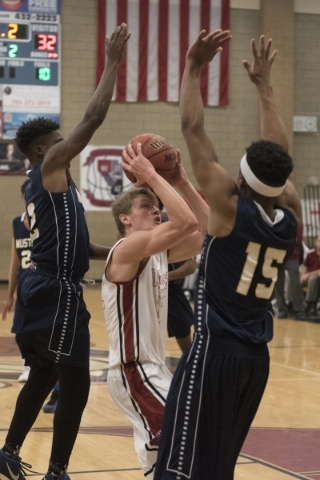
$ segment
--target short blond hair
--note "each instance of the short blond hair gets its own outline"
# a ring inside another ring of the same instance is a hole
[[[112,213],[116,223],[119,232],[122,237],[125,233],[125,225],[121,222],[120,217],[121,214],[130,214],[133,202],[139,195],[145,195],[155,203],[153,204],[159,206],[159,202],[155,194],[148,188],[139,187],[137,188],[133,188],[116,196],[116,197],[112,205]]]

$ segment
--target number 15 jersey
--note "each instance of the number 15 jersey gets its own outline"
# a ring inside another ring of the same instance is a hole
[[[239,196],[236,220],[233,230],[228,236],[220,238],[214,237],[207,234],[204,244],[198,276],[195,305],[195,332],[222,338],[235,338],[246,343],[265,343],[271,341],[273,334],[273,321],[271,299],[276,281],[280,272],[291,255],[295,247],[297,232],[297,221],[289,210],[283,208],[278,209],[274,223],[269,219],[261,207],[251,199]]]

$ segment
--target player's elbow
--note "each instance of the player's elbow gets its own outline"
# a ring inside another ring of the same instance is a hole
[[[181,130],[184,137],[192,135],[198,135],[203,129],[203,117],[199,118],[195,116],[182,116],[181,119]]]
[[[186,235],[188,235],[198,230],[199,229],[199,225],[197,220],[193,215],[189,217],[183,222],[183,227],[181,228],[185,231]]]
[[[190,127],[190,122],[191,124],[190,118],[185,116],[181,116],[181,130],[184,135],[185,131],[189,129]]]
[[[103,113],[99,114],[101,113],[97,111],[93,113],[87,112],[84,118],[84,123],[87,125],[87,129],[94,132],[96,130],[101,126],[106,116],[107,115]]]
[[[181,130],[184,137],[188,136],[197,132],[197,124],[189,118],[182,118],[181,121]]]

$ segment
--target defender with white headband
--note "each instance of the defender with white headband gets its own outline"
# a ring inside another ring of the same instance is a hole
[[[232,480],[237,459],[264,392],[269,370],[269,356],[267,344],[273,337],[273,323],[271,299],[278,274],[294,249],[297,232],[296,207],[299,201],[296,191],[289,177],[293,169],[292,160],[287,152],[288,144],[284,125],[275,101],[269,79],[270,69],[277,52],[270,54],[271,39],[265,45],[264,36],[260,38],[259,52],[252,40],[253,63],[243,62],[251,81],[256,85],[260,102],[262,140],[252,143],[241,161],[237,184],[219,163],[215,148],[204,127],[204,116],[200,87],[200,73],[202,65],[211,61],[231,38],[230,32],[218,30],[209,34],[202,31],[186,55],[186,65],[181,88],[180,105],[182,130],[188,147],[194,174],[210,206],[210,217],[199,270],[195,303],[195,338],[190,350],[183,355],[173,379],[167,400],[162,436],[154,480],[199,479],[215,479]]]
[[[286,182],[283,186],[277,187],[273,187],[266,184],[260,181],[255,175],[252,171],[248,164],[247,159],[246,153],[242,158],[240,162],[240,168],[242,175],[250,188],[261,195],[268,197],[277,197],[282,194],[286,186]]]

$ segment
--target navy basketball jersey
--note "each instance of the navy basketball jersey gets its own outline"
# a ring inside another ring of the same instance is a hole
[[[20,262],[19,275],[21,274],[21,271],[29,267],[30,263],[31,249],[32,245],[32,241],[30,237],[30,232],[25,226],[24,221],[25,213],[20,216],[13,219],[13,236],[15,244],[15,248]]]
[[[228,236],[221,238],[213,237],[207,234],[204,244],[198,276],[195,306],[195,332],[222,338],[233,337],[247,343],[265,343],[271,340],[273,333],[273,321],[271,299],[279,273],[295,248],[297,232],[297,223],[292,213],[286,209],[278,209],[276,220],[272,223],[260,206],[251,199],[239,196],[236,220],[233,230]]]
[[[81,279],[89,267],[89,236],[82,203],[74,182],[70,178],[70,184],[67,192],[55,193],[45,190],[42,184],[41,167],[37,166],[30,170],[28,175],[31,180],[25,192],[28,215],[31,227],[31,236],[33,244],[31,259],[39,270],[49,272],[57,278],[68,279]]]
[[[18,283],[23,270],[24,271],[29,268],[30,263],[31,249],[32,245],[32,241],[30,237],[30,231],[26,227],[24,223],[25,214],[24,212],[21,216],[14,218],[12,223],[13,227],[13,240],[15,245],[15,249],[18,256],[20,265],[17,274]],[[21,334],[22,322],[23,314],[18,300],[15,305],[14,315],[12,328],[10,332],[17,334]]]

